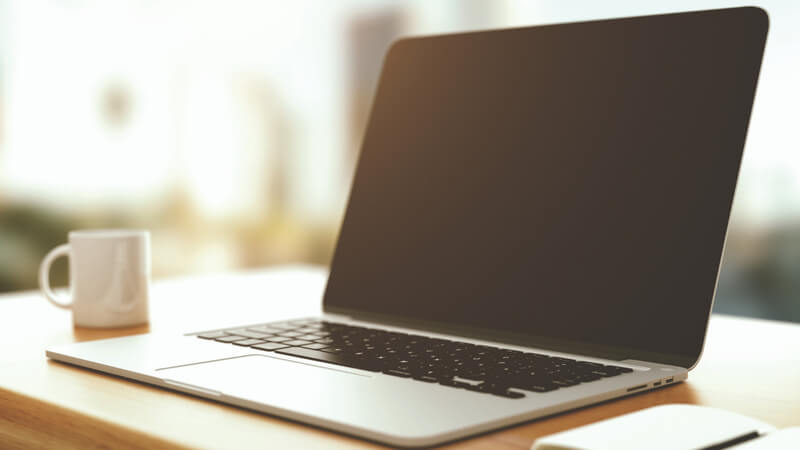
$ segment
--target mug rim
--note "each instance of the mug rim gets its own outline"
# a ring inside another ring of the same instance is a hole
[[[102,239],[109,238],[144,237],[149,236],[149,230],[139,229],[111,229],[81,229],[69,231],[67,236],[70,238],[76,237],[77,238],[91,238]]]

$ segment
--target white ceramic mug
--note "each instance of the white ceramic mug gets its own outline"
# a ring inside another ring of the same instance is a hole
[[[41,291],[50,302],[59,307],[72,310],[75,326],[98,327],[119,327],[147,323],[150,277],[150,238],[148,230],[80,230],[68,232],[68,244],[60,245],[48,253],[42,262],[39,273],[39,283]],[[70,289],[71,299],[59,300],[50,287],[49,272],[52,262],[60,256],[69,256]]]

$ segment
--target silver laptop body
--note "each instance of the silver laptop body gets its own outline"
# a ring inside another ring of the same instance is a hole
[[[397,446],[432,445],[611,399],[659,388],[685,380],[701,355],[767,29],[766,13],[756,8],[730,9],[404,39],[394,44],[387,55],[324,296],[322,317],[276,322],[269,317],[228,330],[195,330],[185,335],[151,334],[49,347],[48,358]],[[329,362],[323,353],[345,358],[349,361],[371,361],[369,366]],[[419,367],[435,367],[451,375],[425,377]],[[407,359],[429,358],[421,365]]]

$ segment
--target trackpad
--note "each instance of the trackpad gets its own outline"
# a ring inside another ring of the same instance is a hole
[[[313,361],[283,359],[279,356],[261,355],[249,355],[244,356],[161,369],[157,370],[161,378],[169,384],[196,387],[199,392],[219,393],[231,396],[256,400],[277,406],[287,401],[291,404],[297,404],[300,397],[305,397],[313,403],[323,395],[350,385],[355,388],[361,387],[372,378],[370,373],[347,368],[320,364]]]
[[[292,419],[333,427],[339,430],[368,430],[372,435],[421,436],[437,434],[491,415],[506,414],[512,401],[478,393],[473,399],[466,391],[389,376],[381,376],[364,371],[299,359],[283,359],[282,355],[264,353],[162,369],[157,371],[167,384],[184,391],[194,391],[200,395]]]

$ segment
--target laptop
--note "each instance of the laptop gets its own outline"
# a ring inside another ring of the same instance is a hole
[[[237,327],[170,336],[143,335],[49,347],[48,358],[393,445],[428,446],[624,396],[661,388],[684,381],[701,356],[768,26],[767,14],[758,8],[737,8],[401,39],[387,53],[324,294],[322,316],[277,322],[266,316]]]

